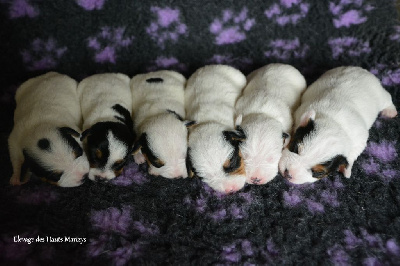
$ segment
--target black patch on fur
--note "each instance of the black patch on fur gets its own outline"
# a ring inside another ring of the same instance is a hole
[[[76,156],[76,158],[82,156],[83,152],[83,150],[76,140],[71,136],[78,137],[81,135],[79,133],[72,129],[68,127],[61,127],[63,128],[59,128],[59,131],[61,136],[73,150]]]
[[[298,127],[289,144],[289,151],[293,152],[298,154],[298,148],[299,144],[303,142],[304,138],[310,134],[315,128],[315,124],[313,120],[311,119],[310,119],[307,125],[303,127]]]
[[[127,127],[130,131],[133,139],[137,138],[136,137],[136,135],[134,131],[133,121],[131,117],[131,113],[125,108],[119,104],[115,104],[112,108],[114,110],[120,115],[123,117],[116,116],[114,117],[126,125]]]
[[[23,152],[25,159],[21,172],[21,176],[23,176],[22,173],[26,173],[27,169],[30,169],[31,172],[38,177],[43,178],[49,181],[55,182],[59,181],[63,173],[64,172],[57,173],[48,170],[44,168],[38,159],[33,157],[34,156],[30,156],[28,152],[24,149]]]
[[[168,112],[172,114],[179,120],[183,122],[184,120],[181,116],[174,111],[169,109],[167,109],[167,113]]]
[[[149,146],[148,138],[146,133],[142,133],[142,134],[138,141],[140,146],[141,146],[141,150],[142,154],[146,156],[148,160],[153,166],[157,168],[160,168],[165,165],[159,163],[159,158],[156,157],[152,151]]]
[[[327,161],[320,164],[324,170],[325,171],[314,171],[312,168],[312,176],[319,179],[324,177],[330,174],[338,171],[341,165],[342,166],[346,167],[348,166],[348,162],[346,157],[342,155],[338,155]]]
[[[284,132],[282,134],[282,138],[285,139],[289,137],[289,134],[288,134]]]
[[[113,136],[127,146],[127,152],[123,159],[126,160],[131,150],[133,143],[134,139],[132,135],[132,130],[122,123],[116,122],[98,122],[89,129],[84,132],[83,136],[87,138],[86,149],[88,157],[89,162],[92,168],[97,168],[104,169],[108,159],[110,153],[109,148],[109,142],[107,138],[108,133],[112,132]],[[102,155],[100,159],[96,155],[96,150],[100,150]]]
[[[233,146],[234,150],[231,156],[232,157],[228,159],[229,161],[229,165],[227,166],[223,166],[224,172],[226,173],[230,173],[235,171],[241,166],[241,162],[242,158],[239,156],[240,148],[240,146],[239,148],[241,142],[246,139],[246,136],[243,130],[240,126],[236,126],[236,130],[234,131],[223,131],[224,138]]]
[[[163,81],[163,79],[161,78],[150,78],[145,81],[148,83],[162,83]]]
[[[127,159],[123,159],[121,162],[117,162],[113,164],[111,168],[112,168],[112,170],[116,171],[120,171],[126,164],[127,166],[127,161],[128,161]]]
[[[46,151],[51,151],[50,142],[47,138],[43,138],[39,140],[37,144],[40,149]]]

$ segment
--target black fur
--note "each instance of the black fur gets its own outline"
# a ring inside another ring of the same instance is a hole
[[[324,167],[325,171],[316,171],[312,170],[312,176],[315,178],[321,178],[326,176],[330,174],[338,171],[340,166],[343,165],[346,167],[348,166],[348,162],[346,157],[342,155],[338,155],[332,158],[332,159],[322,163],[320,164]]]
[[[37,159],[32,156],[31,156],[24,148],[23,153],[25,159],[23,165],[21,169],[21,177],[25,177],[24,176],[28,170],[29,169],[35,176],[46,179],[46,180],[54,182],[58,182],[62,176],[63,172],[56,173],[52,171],[50,171],[44,168],[38,159]]]
[[[297,129],[291,140],[289,144],[289,149],[290,151],[298,154],[298,145],[303,142],[304,138],[310,134],[315,128],[315,124],[313,120],[311,118],[306,126],[297,128]]]
[[[246,136],[243,130],[240,126],[236,126],[236,130],[234,131],[223,131],[224,138],[234,147],[234,151],[229,159],[229,165],[227,166],[223,166],[224,170],[225,173],[229,173],[233,172],[238,169],[241,165],[241,161],[242,159],[239,155],[240,150],[239,146],[242,141],[246,139]]]
[[[163,81],[163,79],[161,78],[150,78],[145,81],[148,83],[162,83]]]
[[[131,113],[125,108],[119,104],[117,104],[112,107],[113,111],[114,110],[120,115],[123,117],[116,116],[114,117],[124,123],[127,127],[128,129],[131,133],[133,139],[137,138],[136,137],[136,135],[134,131],[133,121],[131,117]]]
[[[104,168],[106,163],[109,156],[109,143],[107,137],[108,133],[111,131],[115,138],[122,142],[128,147],[128,151],[125,158],[120,158],[125,160],[130,152],[133,145],[133,141],[132,130],[124,124],[117,122],[99,122],[94,125],[89,129],[85,131],[82,135],[83,138],[87,138],[87,142],[86,146],[88,158],[91,167],[100,168],[100,169]],[[98,158],[95,151],[99,149],[101,152],[103,157]]]
[[[50,142],[47,138],[43,138],[39,140],[37,144],[40,149],[46,151],[50,152],[51,150]]]
[[[76,158],[82,156],[83,152],[83,150],[76,140],[71,136],[78,137],[81,135],[79,133],[72,129],[68,127],[61,127],[63,128],[59,128],[59,131],[61,136],[68,144],[73,150],[76,156]]]
[[[138,141],[140,143],[137,145],[140,145],[142,154],[146,155],[146,156],[149,161],[148,163],[151,163],[154,167],[159,168],[160,168],[165,165],[158,162],[160,160],[154,154],[151,149],[150,149],[148,140],[147,135],[146,133],[142,133],[142,134]]]
[[[241,165],[241,161],[242,159],[239,155],[240,150],[239,148],[239,144],[238,144],[234,146],[234,150],[229,161],[229,165],[227,166],[223,166],[224,172],[228,174],[233,172],[237,170]]]

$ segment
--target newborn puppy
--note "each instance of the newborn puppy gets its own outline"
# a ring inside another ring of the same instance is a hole
[[[83,117],[83,132],[81,138],[90,163],[89,179],[96,181],[108,181],[114,178],[120,174],[127,163],[128,158],[131,153],[135,136],[131,116],[132,98],[129,86],[129,77],[123,74],[115,73],[107,73],[94,75],[84,79],[79,83],[78,88]]]
[[[185,113],[184,106],[184,89],[186,81],[185,77],[176,72],[163,70],[134,76],[131,80],[130,85],[132,91],[134,126],[139,138],[135,145],[135,162],[139,164],[146,162],[149,166],[149,173],[156,176],[160,175],[167,178],[187,177],[187,172],[185,162],[187,147],[187,127],[193,123],[184,120]]]
[[[65,75],[53,72],[30,79],[21,85],[17,91],[15,97],[17,106],[14,115],[14,127],[8,139],[10,155],[13,169],[13,174],[10,180],[10,184],[19,185],[28,181],[32,173],[49,183],[63,187],[72,187],[81,185],[85,176],[89,171],[89,164],[79,139],[80,135],[81,114],[77,92],[77,82]]]
[[[299,71],[290,65],[280,64],[270,64],[251,73],[247,78],[248,83],[236,104],[236,113],[239,114],[235,125],[241,125],[247,138],[240,146],[243,156],[246,168],[247,183],[258,184],[265,184],[274,178],[278,172],[278,163],[282,153],[283,146],[287,145],[289,141],[289,135],[292,125],[292,113],[298,105],[300,101],[301,93],[306,89],[306,81]]]
[[[379,81],[374,75],[359,67],[338,67],[325,73],[306,90],[301,100],[301,106],[295,111],[295,133],[290,142],[289,148],[284,150],[279,165],[280,172],[293,183],[299,184],[307,182],[314,182],[334,172],[339,171],[348,179],[351,175],[351,170],[354,162],[364,149],[368,138],[368,131],[380,112],[385,117],[395,117],[397,112],[390,95],[381,85]]]
[[[185,105],[187,113],[187,119],[196,121],[196,125],[190,128],[187,161],[187,166],[189,173],[193,172],[211,187],[218,191],[228,193],[240,190],[244,185],[246,180],[244,164],[239,145],[246,137],[239,125],[234,131],[234,105],[242,90],[246,83],[246,78],[241,72],[231,67],[222,65],[210,65],[199,69],[189,78],[185,92]]]

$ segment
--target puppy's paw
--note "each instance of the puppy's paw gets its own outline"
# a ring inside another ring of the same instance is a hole
[[[9,181],[10,185],[16,186],[14,185],[20,185],[22,184],[18,176],[14,175],[10,178],[10,183]]]
[[[392,118],[396,117],[398,113],[395,107],[393,106],[389,106],[391,107],[388,107],[382,110],[381,115],[384,117],[388,118]]]
[[[134,155],[134,159],[135,163],[140,164],[146,163],[144,162],[146,161],[144,156],[143,154],[139,152],[140,153],[138,153]]]

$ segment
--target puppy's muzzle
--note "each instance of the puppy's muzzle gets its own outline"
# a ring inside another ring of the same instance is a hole
[[[95,177],[95,181],[100,183],[104,183],[108,182],[107,178],[100,176],[96,175]]]

